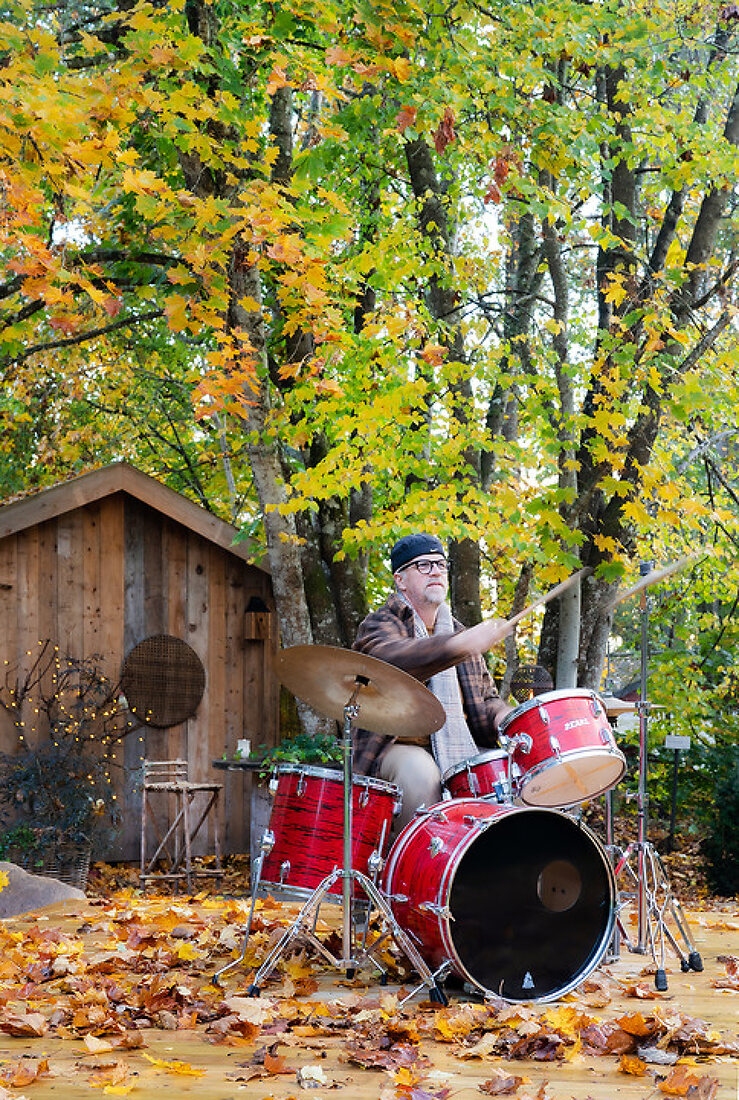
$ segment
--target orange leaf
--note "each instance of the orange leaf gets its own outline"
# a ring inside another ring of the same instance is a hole
[[[426,344],[419,353],[421,358],[430,365],[435,366],[441,366],[445,360],[447,352],[443,346],[436,344]]]
[[[714,1079],[698,1075],[685,1065],[679,1065],[674,1068],[666,1079],[658,1084],[659,1090],[670,1096],[686,1096],[695,1089],[700,1089],[703,1084],[711,1085]],[[711,1096],[704,1090],[697,1095],[705,1096]]]
[[[620,1060],[618,1066],[619,1071],[625,1074],[636,1076],[644,1076],[647,1072],[647,1064],[641,1058],[631,1055],[624,1055]]]
[[[417,116],[417,108],[410,105],[404,105],[396,117],[395,121],[397,130],[402,133],[409,127],[415,124]]]
[[[340,66],[347,65],[353,61],[354,57],[353,53],[347,50],[342,46],[334,46],[327,49],[325,55],[326,62],[331,65],[335,65]]]
[[[641,1036],[646,1036],[651,1034],[654,1029],[647,1021],[641,1013],[637,1013],[620,1017],[616,1021],[620,1028],[632,1035]]]
[[[511,1094],[515,1092],[521,1084],[527,1083],[529,1079],[511,1074],[502,1069],[496,1067],[492,1069],[493,1076],[487,1080],[478,1085],[479,1090],[485,1094],[494,1096]]]
[[[48,1024],[44,1016],[40,1013],[17,1013],[6,1010],[0,1014],[0,1030],[4,1031],[11,1035],[19,1037],[29,1036],[38,1037],[43,1036],[48,1028]]]
[[[491,181],[483,197],[484,203],[492,202],[496,204],[500,203],[502,196],[500,189],[495,181]]]
[[[443,117],[434,136],[434,142],[437,153],[440,155],[444,152],[448,145],[452,143],[456,140],[456,136],[454,128],[454,115],[450,107],[445,108]]]
[[[14,1088],[20,1088],[35,1082],[39,1077],[48,1074],[48,1062],[47,1058],[39,1059],[28,1058],[19,1062],[14,1066],[4,1068],[0,1074],[0,1078],[5,1084]]]
[[[293,1071],[291,1067],[287,1066],[284,1056],[280,1055],[273,1055],[267,1050],[264,1060],[264,1067],[266,1072],[273,1075],[282,1074],[291,1074]]]

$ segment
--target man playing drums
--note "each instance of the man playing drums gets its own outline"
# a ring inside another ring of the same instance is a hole
[[[375,775],[400,787],[403,794],[402,808],[395,829],[403,828],[421,804],[428,806],[440,800],[442,793],[441,777],[450,767],[479,753],[478,745],[492,747],[498,744],[497,730],[501,719],[512,710],[498,695],[482,656],[499,640],[499,620],[489,619],[467,629],[452,617],[447,599],[448,587],[447,561],[442,543],[434,536],[421,533],[404,536],[393,546],[390,558],[396,589],[380,608],[366,617],[360,625],[353,649],[394,665],[425,683],[445,708],[446,723],[432,735],[429,748],[361,729],[357,731],[354,758],[355,771]]]

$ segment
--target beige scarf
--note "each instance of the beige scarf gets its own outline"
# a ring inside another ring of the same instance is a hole
[[[429,681],[429,688],[442,705],[446,714],[446,720],[443,726],[431,735],[432,752],[442,776],[453,766],[478,754],[478,750],[467,725],[463,710],[461,691],[455,668],[451,667],[435,674]],[[449,604],[445,603],[439,607],[434,630],[435,635],[454,633],[454,628]],[[414,636],[418,638],[429,637],[425,624],[407,599],[400,595],[413,611],[414,623]]]

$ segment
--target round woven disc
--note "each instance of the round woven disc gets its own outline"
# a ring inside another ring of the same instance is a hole
[[[121,683],[130,711],[146,724],[159,728],[166,728],[179,724],[194,714],[201,700],[205,685],[205,672],[202,662],[190,645],[175,636],[160,634],[148,637],[133,648],[125,658],[122,671]]]

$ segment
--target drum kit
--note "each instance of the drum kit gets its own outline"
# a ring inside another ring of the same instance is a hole
[[[382,953],[392,939],[421,979],[408,998],[426,986],[431,1001],[447,1004],[443,981],[453,973],[473,995],[515,1001],[553,1001],[577,986],[624,940],[632,951],[655,950],[657,937],[666,935],[685,968],[703,969],[676,901],[667,886],[667,902],[655,896],[666,887],[658,858],[646,841],[644,771],[640,766],[640,829],[638,842],[624,852],[613,846],[609,796],[626,771],[626,759],[614,740],[615,721],[626,709],[639,711],[645,749],[647,706],[629,704],[582,689],[547,691],[519,705],[502,719],[499,732],[502,748],[483,752],[444,773],[442,801],[421,809],[395,837],[391,827],[401,805],[401,789],[383,780],[352,773],[353,733],[361,714],[361,727],[410,744],[425,744],[446,719],[440,703],[422,683],[386,662],[352,651],[326,646],[294,646],[279,652],[277,674],[288,689],[320,713],[343,723],[343,771],[292,764],[279,765],[272,780],[273,808],[252,873],[252,902],[241,956],[217,971],[214,981],[244,960],[257,896],[262,892],[304,902],[298,914],[254,974],[248,993],[256,996],[280,957],[299,938],[313,945],[331,965],[351,976],[365,964],[372,964],[387,981]],[[340,958],[315,933],[322,902],[335,901],[343,906]],[[640,939],[630,943],[620,913],[617,880],[625,870],[636,888]],[[606,844],[581,821],[582,803],[606,794]],[[666,929],[667,908],[690,952],[682,956],[675,936]],[[370,941],[370,915],[381,933]]]

